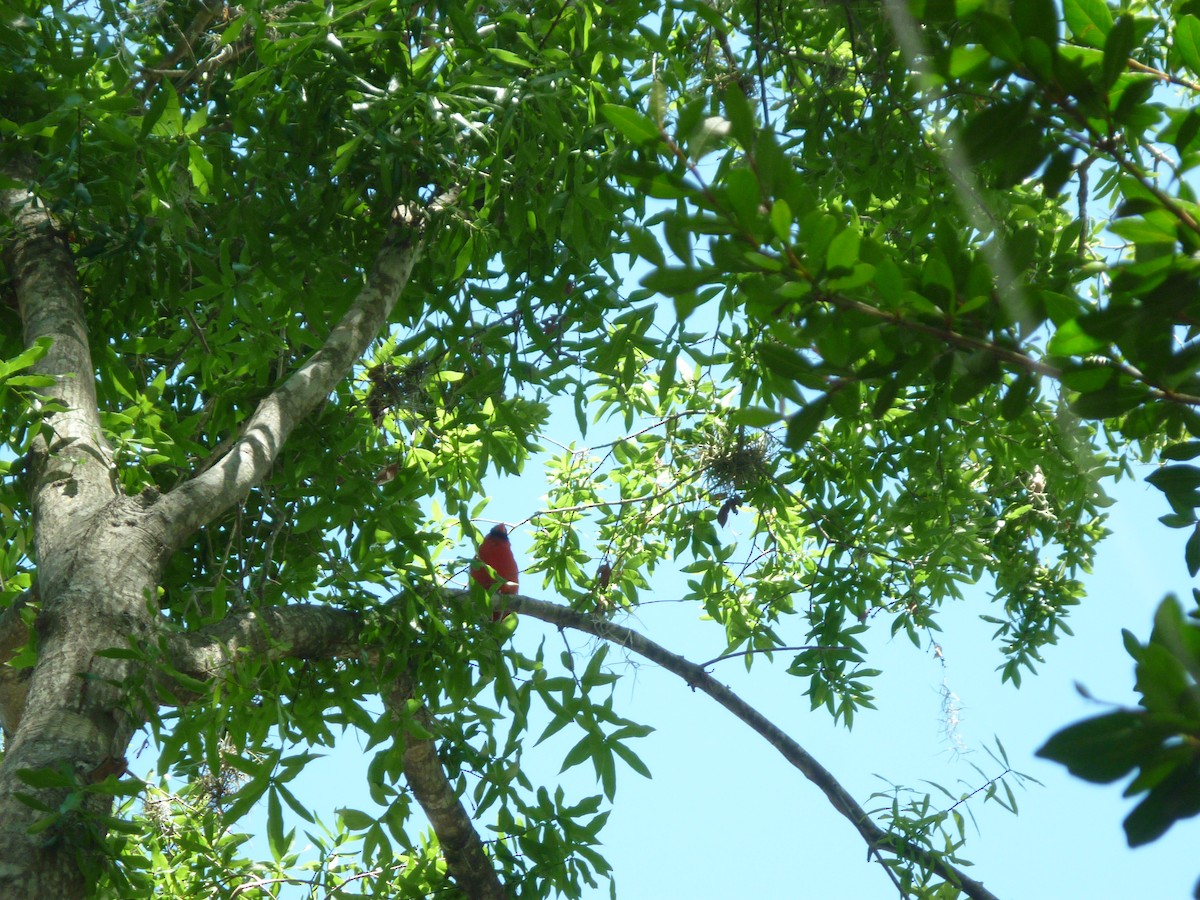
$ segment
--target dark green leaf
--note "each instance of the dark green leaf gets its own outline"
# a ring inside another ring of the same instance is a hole
[[[1193,459],[1200,455],[1200,441],[1195,440],[1187,442],[1169,445],[1161,451],[1160,456],[1163,460],[1181,461],[1185,461]]]
[[[64,771],[50,768],[24,769],[17,770],[16,775],[21,782],[36,788],[51,789],[71,788],[78,785],[77,779]]]
[[[1147,476],[1146,481],[1165,493],[1172,493],[1200,488],[1200,468],[1188,465],[1170,465],[1164,466]]]
[[[1135,40],[1135,23],[1133,17],[1126,14],[1119,17],[1109,33],[1104,45],[1104,53],[1102,73],[1102,87],[1106,89],[1112,86],[1127,69]]]
[[[1148,715],[1140,712],[1118,711],[1079,722],[1057,732],[1036,752],[1036,756],[1062,763],[1076,776],[1092,782],[1107,783],[1123,777],[1145,762],[1159,746],[1166,735],[1164,729],[1151,725]]]
[[[801,410],[789,419],[786,437],[786,444],[791,449],[797,449],[803,446],[817,431],[827,415],[830,401],[828,395],[822,395],[808,404]]]
[[[1098,419],[1114,418],[1130,411],[1145,401],[1148,391],[1144,386],[1133,384],[1122,384],[1114,380],[1100,389],[1082,394],[1070,403],[1073,412],[1083,418]]]
[[[1200,528],[1197,528],[1188,539],[1185,546],[1185,560],[1190,576],[1195,577],[1200,571]]]
[[[725,90],[724,101],[725,109],[728,116],[733,137],[745,149],[753,149],[755,142],[756,125],[754,113],[746,97],[737,85],[731,85]]]
[[[356,809],[350,808],[340,808],[336,812],[349,831],[362,831],[370,827],[376,823],[376,819],[369,815]]]
[[[1173,35],[1173,47],[1184,65],[1190,70],[1193,75],[1200,75],[1200,20],[1194,15],[1187,14],[1179,16],[1175,23]]]
[[[1058,42],[1057,25],[1059,19],[1058,10],[1053,0],[1021,0],[1010,5],[1012,21],[1018,33],[1027,39],[1036,39],[1049,48],[1055,48]]]
[[[1125,820],[1124,826],[1129,846],[1136,847],[1151,842],[1162,836],[1175,822],[1200,814],[1200,770],[1193,761],[1189,764],[1177,765],[1160,783],[1156,785]]]
[[[720,277],[714,270],[702,268],[682,268],[660,267],[645,276],[640,282],[642,286],[650,290],[670,296],[693,292],[698,288]]]

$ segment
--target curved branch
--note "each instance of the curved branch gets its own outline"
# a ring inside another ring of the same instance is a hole
[[[403,732],[403,771],[415,797],[428,818],[444,854],[448,870],[455,882],[465,895],[473,900],[505,900],[508,896],[485,852],[483,843],[471,819],[446,776],[432,739],[418,736],[412,729]],[[391,714],[400,724],[409,714],[404,710],[415,693],[411,680],[407,675],[397,678],[385,698]],[[410,714],[426,732],[436,730],[436,724],[426,709],[422,706]]]
[[[161,522],[163,542],[170,551],[182,545],[195,531],[238,502],[265,477],[284,444],[300,421],[317,408],[349,371],[373,339],[380,333],[422,252],[426,211],[400,207],[368,278],[352,306],[333,329],[324,345],[277,389],[262,400],[228,453],[212,466],[164,495],[151,509],[151,514]],[[438,210],[453,202],[453,193],[434,202],[431,209]]]
[[[831,773],[797,743],[769,720],[699,666],[675,654],[631,629],[558,605],[521,596],[506,597],[507,608],[558,626],[577,629],[626,648],[656,663],[682,679],[689,687],[703,691],[752,728],[823,792],[834,808],[854,826],[874,853],[885,851],[916,861],[948,882],[957,886],[973,900],[998,900],[988,889],[942,858],[917,847],[902,845],[891,835],[877,825]]]
[[[995,895],[945,860],[916,846],[903,846],[870,819],[867,813],[827,769],[769,720],[700,667],[630,629],[556,604],[514,595],[505,597],[506,608],[561,627],[570,627],[623,646],[682,678],[690,687],[703,691],[747,724],[824,793],[834,808],[850,821],[876,855],[887,852],[916,861],[950,883],[957,885],[973,900],[996,900]],[[356,612],[319,605],[306,604],[234,611],[220,622],[193,633],[172,635],[164,642],[168,664],[182,675],[204,681],[219,676],[238,659],[249,654],[270,660],[286,658],[342,658],[361,654],[364,649],[357,641],[362,618]],[[469,897],[490,898],[506,897],[472,822],[444,772],[432,740],[409,733],[404,734],[404,770],[413,791],[437,835],[455,882]],[[384,697],[392,714],[400,718],[414,693],[410,678],[399,677]],[[432,732],[437,726],[423,707],[413,714],[421,728]],[[450,597],[464,592],[446,591]]]

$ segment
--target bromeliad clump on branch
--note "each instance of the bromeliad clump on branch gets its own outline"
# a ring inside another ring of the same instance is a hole
[[[746,497],[771,482],[774,476],[776,460],[773,437],[763,432],[751,432],[744,428],[733,429],[721,424],[705,434],[697,449],[699,470],[714,499],[723,501],[717,518],[721,525],[726,524],[729,514],[737,510]]]

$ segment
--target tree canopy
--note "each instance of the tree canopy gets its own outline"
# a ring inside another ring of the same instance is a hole
[[[875,629],[926,642],[967,585],[989,582],[999,677],[1018,686],[1061,638],[1105,533],[1105,480],[1153,459],[1169,526],[1193,529],[1185,563],[1200,572],[1200,381],[1197,345],[1200,212],[1188,174],[1200,159],[1200,5],[1129,0],[927,0],[799,5],[736,0],[493,2],[18,2],[0,1],[0,476],[0,725],[0,893],[11,897],[280,896],[298,858],[283,812],[306,821],[321,858],[304,878],[316,896],[576,896],[610,874],[598,843],[619,776],[645,772],[636,741],[651,729],[622,715],[605,646],[647,658],[710,696],[782,754],[781,776],[805,775],[852,824],[903,897],[993,896],[966,871],[962,813],[871,815],[794,739],[629,614],[650,599],[688,604],[748,667],[782,666],[812,704],[846,727],[872,707],[876,671],[860,637]],[[1200,809],[1199,625],[1169,598],[1147,643],[1126,635],[1144,702],[1062,730],[1041,751],[1086,779],[1111,782],[1138,769],[1128,840],[1143,844]],[[287,785],[318,751],[353,731],[366,738],[375,815],[349,810],[321,825]],[[531,536],[518,596],[495,594],[469,581],[474,546],[497,521]],[[523,751],[560,730],[576,735],[562,766],[593,766],[601,793],[577,799],[531,778]],[[598,652],[560,659],[512,638],[525,619],[595,635]],[[238,820],[263,801],[272,859],[247,857]],[[158,748],[157,783],[128,770],[129,742],[145,729]],[[520,476],[529,505],[518,511],[487,506],[494,478]],[[656,572],[685,572],[685,596],[656,596]]]

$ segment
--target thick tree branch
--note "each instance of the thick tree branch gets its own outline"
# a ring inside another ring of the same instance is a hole
[[[119,495],[112,473],[111,451],[101,432],[82,295],[68,247],[52,214],[36,195],[37,168],[32,158],[19,157],[3,166],[2,173],[22,186],[0,191],[1,246],[15,289],[23,325],[25,347],[43,340],[50,342],[46,354],[33,366],[33,372],[54,377],[56,383],[38,391],[48,407],[43,420],[49,427],[49,438],[40,435],[33,444],[31,504],[36,520],[37,557],[45,559],[54,551],[47,541],[69,546],[90,523],[90,514]]]
[[[509,895],[500,882],[471,819],[446,776],[432,739],[420,738],[410,730],[404,733],[403,769],[409,785],[431,824],[444,854],[448,870],[455,882],[465,895],[473,900],[503,900]],[[385,699],[392,714],[400,723],[406,715],[405,707],[415,694],[410,677],[402,676],[397,679]],[[413,715],[419,725],[428,732],[436,731],[436,724],[425,708],[421,707]]]
[[[380,333],[423,250],[425,211],[401,207],[376,258],[374,267],[357,298],[320,349],[276,390],[262,400],[244,427],[242,435],[222,459],[168,493],[153,508],[162,523],[164,543],[171,549],[180,547],[195,531],[241,500],[266,475],[285,442],[300,421],[313,411],[348,373],[371,341]],[[435,211],[454,201],[451,196],[433,203]]]
[[[901,846],[896,839],[874,823],[866,812],[829,771],[783,731],[699,666],[675,654],[631,629],[558,605],[521,596],[505,597],[507,606],[512,610],[558,626],[577,629],[626,648],[656,663],[685,681],[690,687],[703,691],[752,728],[823,792],[836,810],[851,822],[874,853],[889,852],[916,861],[948,882],[957,886],[973,900],[998,900],[989,890],[940,857],[915,846]]]
[[[251,656],[258,660],[273,661],[284,659],[333,659],[360,655],[363,650],[357,639],[362,620],[356,612],[317,604],[298,604],[286,606],[233,610],[220,622],[194,632],[169,635],[165,642],[166,662],[176,671],[193,679],[208,680],[226,673],[238,660]]]

